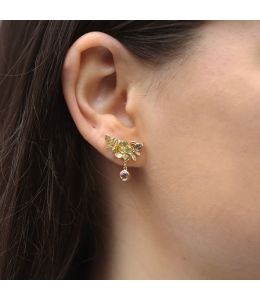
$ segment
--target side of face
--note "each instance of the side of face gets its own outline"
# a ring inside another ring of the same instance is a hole
[[[187,53],[180,59],[173,59],[169,62],[156,68],[149,68],[128,51],[119,41],[102,32],[90,32],[79,38],[70,48],[65,59],[62,75],[63,93],[73,120],[84,139],[94,147],[104,160],[101,167],[105,178],[109,178],[109,189],[118,195],[119,190],[123,193],[130,190],[137,195],[138,191],[145,199],[139,199],[152,214],[154,234],[158,235],[161,247],[172,253],[181,253],[183,259],[201,273],[201,278],[251,278],[260,278],[260,76],[260,21],[213,21],[202,26],[199,35]],[[107,150],[104,138],[106,134],[130,141],[140,141],[144,143],[144,152],[137,161],[128,165],[139,171],[134,173],[134,180],[123,188],[118,181],[118,167],[123,165]]]
[[[179,65],[174,61],[154,72],[152,85],[140,104],[142,113],[141,117],[147,150],[147,158],[144,170],[144,178],[151,202],[154,206],[154,219],[157,227],[166,233],[169,251],[176,247],[176,239],[184,256],[205,274],[213,278],[260,278],[260,21],[221,21],[210,22],[202,28],[200,37],[189,54]]]

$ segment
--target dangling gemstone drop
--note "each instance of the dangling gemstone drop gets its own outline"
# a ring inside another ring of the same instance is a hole
[[[120,173],[120,177],[122,181],[128,181],[130,177],[130,173],[125,169],[123,169]]]

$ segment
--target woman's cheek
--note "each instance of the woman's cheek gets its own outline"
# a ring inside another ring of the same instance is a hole
[[[165,90],[165,94],[161,101],[161,105],[156,111],[159,122],[153,122],[150,129],[157,135],[159,139],[151,139],[147,165],[147,174],[153,190],[154,199],[161,199],[158,208],[158,220],[164,220],[169,234],[178,238],[183,247],[183,251],[197,264],[201,266],[205,263],[220,273],[238,272],[238,268],[247,267],[248,276],[260,276],[260,209],[260,90],[250,74],[227,73],[222,79],[217,80],[211,77],[211,82],[218,82],[207,87],[198,76],[187,83],[188,88],[185,92]],[[170,94],[173,97],[172,101],[166,101]],[[175,97],[175,93],[182,96]]]

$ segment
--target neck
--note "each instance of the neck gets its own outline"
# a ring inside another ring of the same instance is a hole
[[[184,255],[178,246],[177,239],[173,246],[162,229],[163,220],[159,220],[152,208],[152,200],[149,196],[145,187],[138,184],[138,173],[134,174],[130,182],[121,182],[118,175],[118,166],[115,173],[110,169],[110,175],[105,178],[105,186],[107,186],[105,203],[106,205],[101,208],[105,210],[108,217],[103,232],[103,250],[99,252],[97,259],[98,263],[94,277],[98,279],[195,279],[201,278],[195,271],[188,259]]]

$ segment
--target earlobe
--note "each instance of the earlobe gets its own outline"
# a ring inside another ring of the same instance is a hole
[[[128,79],[129,73],[126,73],[127,68],[130,70],[126,64],[131,64],[131,58],[123,46],[116,40],[112,37],[104,33],[98,32],[92,32],[86,34],[77,40],[71,47],[67,53],[64,64],[62,74],[62,82],[64,95],[68,108],[75,123],[83,138],[104,155],[118,164],[122,164],[106,148],[105,134],[109,134],[115,136],[123,140],[139,140],[138,135],[138,131],[135,125],[134,117],[127,109],[127,103],[132,100],[129,97],[130,83]]]

